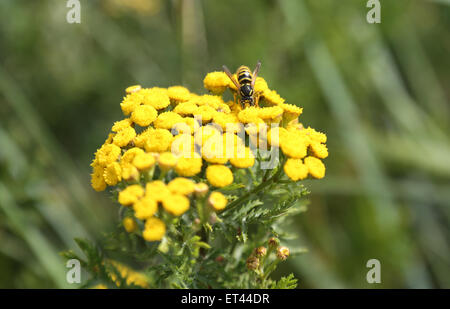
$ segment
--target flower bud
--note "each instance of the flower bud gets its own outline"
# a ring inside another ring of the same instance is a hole
[[[277,250],[276,254],[279,259],[283,261],[287,259],[290,254],[290,250],[286,247],[285,246],[281,246],[277,248]]]
[[[246,264],[247,268],[250,270],[256,270],[259,266],[260,262],[258,258],[253,256],[251,256],[247,259]]]
[[[254,255],[257,257],[262,257],[266,255],[267,254],[267,250],[264,246],[260,246],[260,247],[254,249]]]
[[[126,93],[128,94],[136,92],[142,89],[141,85],[133,85],[135,86],[131,86],[127,88],[126,89]]]
[[[205,183],[197,183],[194,188],[195,196],[198,197],[204,197],[208,191],[209,190],[209,186]]]
[[[279,245],[279,240],[277,238],[273,237],[272,237],[268,240],[268,244],[270,249],[274,249],[278,247]]]
[[[133,218],[129,217],[125,217],[122,222],[125,229],[128,233],[131,233],[137,230],[138,227],[136,222]]]
[[[216,257],[215,260],[216,262],[221,263],[224,261],[224,257],[221,255],[220,255]]]

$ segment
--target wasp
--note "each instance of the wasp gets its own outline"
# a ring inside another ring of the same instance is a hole
[[[259,93],[255,93],[254,87],[259,70],[261,66],[261,62],[259,60],[252,74],[248,67],[243,65],[239,67],[237,71],[236,70],[237,82],[236,80],[227,67],[223,64],[223,70],[231,80],[237,88],[237,92],[240,104],[244,108],[248,106],[258,106],[259,97]]]

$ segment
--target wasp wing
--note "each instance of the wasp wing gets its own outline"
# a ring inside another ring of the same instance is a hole
[[[254,71],[253,72],[251,84],[252,88],[254,87],[256,80],[257,76],[261,66],[261,62],[259,61],[258,61]]]
[[[231,80],[239,91],[240,86],[238,82],[236,81],[231,73],[228,68],[224,65],[223,66],[223,70]]]

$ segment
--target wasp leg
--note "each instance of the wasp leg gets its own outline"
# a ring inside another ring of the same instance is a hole
[[[261,91],[257,91],[259,92],[255,92],[254,97],[254,102],[255,106],[259,107],[259,101],[263,92]]]

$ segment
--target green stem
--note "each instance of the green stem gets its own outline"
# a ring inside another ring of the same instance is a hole
[[[251,195],[259,193],[261,191],[272,184],[277,181],[280,176],[283,169],[282,168],[282,164],[280,164],[277,171],[272,177],[265,181],[264,180],[256,187],[239,198],[230,203],[227,207],[225,214],[227,213],[234,208],[247,200]]]

